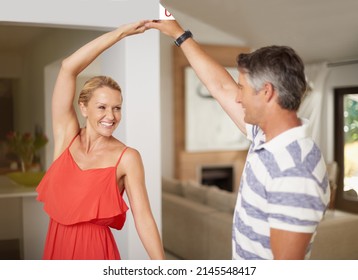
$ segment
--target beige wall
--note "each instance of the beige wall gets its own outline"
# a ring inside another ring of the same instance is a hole
[[[23,64],[24,72],[23,72],[18,100],[18,107],[15,109],[17,117],[15,125],[18,129],[23,131],[25,130],[34,129],[35,125],[40,125],[43,129],[45,117],[44,110],[44,70],[45,66],[57,60],[61,60],[72,52],[77,48],[102,33],[97,31],[60,29],[55,28],[46,36],[37,41],[24,52]]]
[[[44,93],[43,80],[43,70],[45,66],[49,61],[56,60],[65,56],[77,46],[79,46],[100,33],[92,31],[81,31],[73,30],[55,29],[44,38],[40,38],[35,44],[28,46],[27,50],[21,54],[13,53],[0,53],[0,78],[12,78],[19,79],[19,88],[15,95],[15,129],[22,131],[33,131],[35,125],[40,125],[44,129],[44,104],[43,97]],[[21,224],[18,218],[21,213],[21,203],[20,199],[14,198],[2,198],[0,208],[0,239],[21,238]],[[62,42],[67,42],[70,38],[70,45]],[[8,226],[1,226],[6,224]]]

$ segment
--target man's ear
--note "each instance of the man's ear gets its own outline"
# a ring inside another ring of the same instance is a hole
[[[80,101],[79,105],[81,113],[84,118],[87,118],[87,108],[82,101],[81,103]]]
[[[268,103],[269,102],[274,98],[275,94],[276,94],[275,89],[272,84],[273,83],[266,82],[264,86],[264,89],[265,99]]]

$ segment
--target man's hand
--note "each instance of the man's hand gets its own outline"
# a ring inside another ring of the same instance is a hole
[[[180,26],[176,20],[155,20],[147,22],[146,23],[145,25],[147,29],[156,29],[160,31],[164,34],[175,39],[176,39],[184,33],[184,29]]]

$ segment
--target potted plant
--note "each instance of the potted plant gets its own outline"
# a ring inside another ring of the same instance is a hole
[[[7,133],[6,137],[9,150],[18,156],[20,163],[22,172],[27,172],[31,168],[35,154],[39,150],[47,144],[48,140],[47,136],[42,133],[35,133],[34,135],[28,132],[22,133],[11,131]]]

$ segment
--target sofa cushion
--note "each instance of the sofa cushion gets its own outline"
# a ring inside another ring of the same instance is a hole
[[[181,181],[175,179],[162,177],[162,188],[163,192],[174,194],[176,195],[183,196],[183,193]]]
[[[358,231],[358,215],[336,210],[330,210],[325,214],[324,218],[317,228],[317,233],[315,237],[310,258],[310,259],[314,260],[358,260],[358,242],[356,242]]]
[[[210,244],[208,240],[208,219],[210,219],[210,214],[217,212],[216,210],[204,204],[198,203],[176,195],[167,193],[163,193],[162,208],[163,217],[162,218],[162,230],[163,244],[166,250],[181,258],[190,260],[193,259],[197,259],[204,260],[208,258]],[[220,239],[216,241],[220,243]]]
[[[185,197],[189,200],[204,204],[206,203],[206,193],[208,189],[208,186],[205,186],[197,183],[193,181],[189,181],[182,185],[184,197]]]
[[[221,211],[216,211],[212,213],[211,212],[208,219],[206,219],[207,227],[208,240],[209,244],[208,249],[208,254],[205,259],[218,260],[228,260],[232,259],[232,235],[233,215],[227,212]]]
[[[236,202],[236,194],[234,193],[219,189],[218,187],[210,187],[207,193],[207,202],[206,200],[207,205],[221,211],[233,213],[234,211],[235,206]]]
[[[233,214],[236,206],[236,205],[238,193],[232,193],[229,204],[230,204],[231,211]]]

